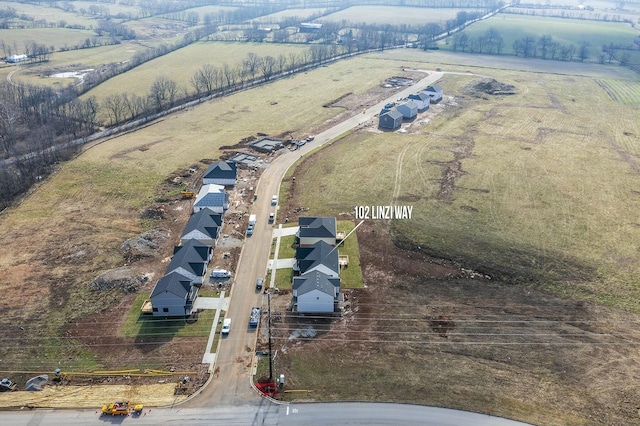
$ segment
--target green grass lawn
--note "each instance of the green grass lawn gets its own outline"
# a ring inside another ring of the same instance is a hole
[[[363,288],[363,278],[360,260],[359,250],[356,232],[354,232],[338,247],[339,255],[347,255],[349,259],[349,263],[348,266],[341,268],[340,273],[341,282],[340,284],[341,288]],[[338,232],[344,232],[346,236],[353,230],[356,225],[351,221],[340,220],[337,223]]]
[[[215,310],[204,310],[198,314],[198,321],[192,324],[188,324],[181,318],[160,319],[148,314],[142,314],[140,309],[144,301],[149,298],[149,294],[140,294],[136,298],[119,332],[119,337],[136,337],[165,339],[173,337],[207,337],[210,333],[213,319],[215,314]]]
[[[278,255],[278,259],[284,259],[291,258],[295,257],[296,249],[292,247],[296,238],[294,234],[289,236],[284,236],[280,238],[280,243]]]
[[[457,13],[466,9],[440,8],[406,7],[382,6],[368,6],[353,6],[328,15],[318,19],[318,22],[340,22],[344,20],[355,23],[402,25],[400,24],[422,26],[430,22],[439,23],[455,18]]]

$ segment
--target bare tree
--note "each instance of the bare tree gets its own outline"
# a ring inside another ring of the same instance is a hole
[[[157,112],[164,110],[164,108],[172,106],[175,100],[175,98],[178,92],[178,87],[175,81],[171,80],[164,76],[159,76],[152,84],[149,96]]]
[[[269,81],[274,73],[274,69],[276,65],[276,59],[271,56],[265,56],[260,62],[260,69],[263,77],[265,81]]]
[[[260,57],[254,53],[248,53],[246,58],[243,61],[243,70],[244,74],[249,76],[253,81],[258,70],[260,61]]]
[[[578,56],[581,62],[583,62],[588,57],[589,53],[589,49],[590,43],[587,41],[582,41],[579,43],[578,52]]]
[[[111,124],[119,124],[123,120],[126,109],[126,104],[125,100],[121,94],[112,94],[107,96],[104,100],[104,105],[108,112],[110,118]]]

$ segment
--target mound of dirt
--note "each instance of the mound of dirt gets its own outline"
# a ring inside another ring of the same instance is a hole
[[[155,205],[146,208],[140,212],[140,217],[143,219],[149,219],[158,220],[166,218],[166,210],[164,206],[159,205]]]
[[[135,293],[149,278],[145,275],[134,275],[134,271],[128,267],[121,267],[110,270],[98,276],[91,281],[88,286],[90,290],[101,291],[115,289],[119,289],[126,293]]]
[[[137,260],[141,258],[149,257],[153,257],[157,255],[161,246],[170,238],[170,231],[164,228],[157,227],[143,233],[137,237],[126,240],[121,247],[124,258],[129,262]]]
[[[515,94],[515,86],[501,83],[494,79],[484,79],[484,80],[472,82],[464,88],[466,92],[476,96],[487,95],[510,95]]]

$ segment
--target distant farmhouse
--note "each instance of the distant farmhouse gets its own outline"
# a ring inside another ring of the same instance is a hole
[[[235,162],[225,161],[220,161],[210,164],[203,177],[203,185],[214,184],[228,186],[232,186],[236,184],[237,174],[237,165]]]
[[[314,32],[318,31],[322,28],[323,24],[321,23],[301,23],[299,26],[299,31],[302,32]]]
[[[14,54],[6,58],[6,62],[9,63],[16,63],[23,62],[28,60],[28,56],[26,54],[22,54],[18,55]]]

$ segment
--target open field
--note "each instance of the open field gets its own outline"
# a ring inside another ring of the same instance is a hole
[[[60,28],[31,28],[27,29],[8,29],[0,31],[0,40],[4,42],[11,47],[12,53],[23,54],[25,43],[35,42],[39,44],[43,44],[49,47],[53,46],[56,51],[66,46],[70,47],[83,44],[87,38],[97,37],[97,34],[92,30],[87,30]]]
[[[618,80],[601,79],[603,80],[597,80],[598,83],[613,100],[620,103],[629,105],[640,104],[640,82],[633,82]]]
[[[403,24],[421,26],[431,22],[436,23],[443,23],[448,20],[455,18],[457,13],[465,9],[429,8],[403,7],[381,6],[353,6],[328,15],[318,19],[319,22],[340,22],[344,20],[353,23],[382,24],[399,25]]]
[[[223,64],[228,64],[231,68],[242,63],[248,53],[254,53],[262,57],[269,55],[276,57],[280,54],[287,56],[291,53],[298,54],[309,47],[296,45],[280,45],[253,43],[198,42],[155,59],[131,70],[125,74],[113,78],[88,92],[85,96],[96,96],[99,100],[112,93],[122,93],[135,94],[142,96],[148,94],[151,85],[155,79],[163,75],[175,81],[179,87],[185,87],[192,91],[189,81],[198,70],[205,64],[210,64],[220,68]]]
[[[142,51],[148,48],[136,42],[126,42],[122,44],[103,46],[87,49],[74,50],[53,53],[49,61],[45,63],[27,64],[21,64],[18,70],[11,75],[11,81],[18,83],[58,86],[65,86],[69,84],[77,84],[78,80],[74,78],[50,78],[46,76],[58,73],[91,69],[97,69],[102,66],[117,62],[128,60],[134,56],[136,52]],[[0,69],[0,79],[5,79],[9,72],[17,70],[18,65]]]
[[[352,310],[342,320],[281,318],[274,324],[279,373],[286,374],[290,388],[313,390],[302,397],[317,400],[382,400],[446,406],[494,413],[541,425],[637,424],[637,410],[633,401],[640,396],[640,387],[627,378],[640,372],[635,353],[640,340],[634,330],[640,316],[637,244],[639,228],[637,222],[640,145],[637,106],[614,103],[594,80],[616,70],[591,64],[591,71],[573,69],[568,75],[548,74],[473,68],[515,88],[514,96],[490,96],[475,85],[483,79],[470,75],[446,75],[439,84],[445,89],[445,101],[406,127],[407,133],[382,133],[371,127],[346,136],[300,163],[290,174],[296,176],[296,186],[286,202],[310,208],[308,214],[333,215],[352,210],[354,205],[413,205],[413,220],[367,223],[357,231],[366,289],[346,291]],[[292,331],[311,325],[319,334],[313,339],[290,340]],[[470,56],[438,54],[451,67],[467,67]],[[316,356],[325,350],[334,354],[329,360]],[[422,63],[427,70],[438,65]]]
[[[629,45],[637,35],[637,31],[632,28],[629,24],[568,19],[504,14],[499,14],[491,18],[476,23],[464,30],[470,37],[475,38],[485,34],[490,27],[497,30],[504,40],[503,54],[513,54],[513,42],[526,36],[531,36],[537,41],[542,35],[550,35],[553,40],[563,45],[573,44],[577,49],[580,42],[585,41],[591,45],[588,61],[595,61],[603,45],[611,43],[615,45]],[[440,48],[448,48],[444,41],[439,43]]]
[[[270,23],[273,22],[278,22],[285,18],[294,18],[307,19],[307,18],[320,13],[322,13],[327,9],[321,8],[310,8],[298,9],[292,8],[294,9],[288,9],[254,19],[253,21],[258,22]]]
[[[67,25],[80,25],[88,27],[97,22],[92,16],[88,15],[83,16],[78,13],[71,12],[67,12],[61,9],[48,6],[43,4],[23,3],[8,1],[2,1],[2,7],[10,7],[16,10],[19,15],[24,14],[37,20],[45,20],[49,22],[56,22],[65,21]]]

